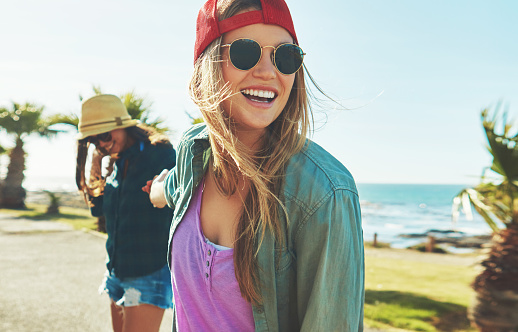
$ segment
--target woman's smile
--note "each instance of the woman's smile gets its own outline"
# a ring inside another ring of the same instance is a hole
[[[253,107],[259,108],[264,110],[273,107],[278,94],[274,89],[269,88],[253,87],[242,90],[241,93],[245,99],[246,98],[248,104]]]
[[[277,95],[274,91],[267,90],[253,89],[246,89],[241,91],[242,94],[251,101],[263,103],[272,103],[275,99]]]

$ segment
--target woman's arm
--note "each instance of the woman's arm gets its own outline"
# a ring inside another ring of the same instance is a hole
[[[320,206],[301,227],[296,236],[297,274],[297,294],[301,331],[363,331],[364,277],[364,256],[360,206],[357,194],[349,190],[342,189],[336,191],[328,198]]]

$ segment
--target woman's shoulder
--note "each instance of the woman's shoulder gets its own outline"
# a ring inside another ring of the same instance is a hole
[[[319,201],[339,190],[348,192],[355,196],[358,195],[357,188],[353,176],[343,164],[323,148],[316,143],[308,139],[304,148],[290,159],[286,172],[285,193],[289,196],[295,197],[299,200],[308,203],[312,201],[316,204]]]
[[[193,125],[183,132],[180,139],[178,143],[177,150],[180,151],[186,147],[192,145],[194,141],[198,140],[207,141],[208,144],[208,131],[207,127],[205,123],[200,123]]]
[[[208,137],[208,132],[206,124],[204,122],[193,125],[185,131],[182,135],[181,141],[191,141],[197,139],[209,138]]]

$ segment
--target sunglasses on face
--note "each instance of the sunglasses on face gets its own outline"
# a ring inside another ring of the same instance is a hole
[[[272,55],[272,61],[274,65],[281,74],[288,75],[296,73],[303,64],[303,59],[305,54],[299,46],[294,44],[288,43],[282,44],[276,47],[272,46],[261,46],[257,41],[250,39],[236,39],[232,43],[223,45],[220,47],[229,47],[229,57],[233,66],[237,69],[245,71],[254,68],[259,62],[262,56],[262,52],[263,48],[269,47],[274,49]]]
[[[107,133],[103,133],[93,136],[92,135],[89,139],[89,142],[95,144],[99,142],[108,142],[112,140],[112,137],[111,132],[105,132]]]

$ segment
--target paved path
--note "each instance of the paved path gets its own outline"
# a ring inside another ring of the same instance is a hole
[[[99,233],[74,230],[71,226],[56,222],[15,219],[0,212],[0,332],[112,332],[109,308],[109,300],[106,294],[99,295],[98,290],[105,268],[105,237]],[[171,332],[172,311],[167,309],[162,322],[160,332]],[[364,332],[379,332],[380,330],[366,328]]]
[[[97,332],[112,331],[108,295],[99,295],[97,290],[101,282],[105,267],[105,238],[81,231],[73,230],[70,226],[59,223],[18,219],[13,220],[0,212],[0,331],[5,332],[75,332]],[[172,311],[167,309],[160,331],[171,331]]]

